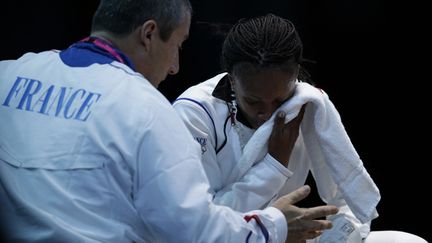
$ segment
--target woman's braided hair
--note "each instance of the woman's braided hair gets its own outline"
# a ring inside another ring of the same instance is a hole
[[[300,65],[299,76],[299,80],[310,82],[310,75],[301,66],[303,60],[303,44],[295,28],[294,24],[290,21],[272,14],[253,18],[247,20],[242,19],[231,28],[226,37],[222,49],[221,62],[223,70],[229,73],[234,73],[240,71],[235,68],[240,64],[249,64],[249,65],[241,65],[242,72],[247,67],[251,65],[255,68],[268,67],[277,67],[292,72]]]

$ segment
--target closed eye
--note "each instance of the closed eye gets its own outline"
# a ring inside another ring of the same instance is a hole
[[[254,100],[247,98],[244,99],[247,104],[250,105],[255,105],[259,104],[259,101],[258,100]]]

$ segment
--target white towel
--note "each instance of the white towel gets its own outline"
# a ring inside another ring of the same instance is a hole
[[[286,123],[296,117],[300,110],[303,104],[307,103],[305,112],[301,126],[301,130],[308,153],[311,160],[312,166],[323,166],[327,168],[346,202],[356,217],[363,223],[369,222],[377,216],[376,207],[380,199],[380,194],[378,189],[368,173],[365,169],[361,160],[350,140],[341,121],[339,114],[332,103],[324,92],[307,83],[298,82],[297,84],[295,95],[280,107],[267,122],[258,128],[246,145],[238,165],[231,175],[232,180],[243,176],[248,169],[263,158],[267,152],[269,138],[273,127],[275,114],[276,115],[280,109],[286,112]]]

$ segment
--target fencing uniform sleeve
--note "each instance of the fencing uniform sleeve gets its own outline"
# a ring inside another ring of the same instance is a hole
[[[244,212],[256,209],[262,208],[268,204],[292,174],[293,173],[268,154],[259,162],[253,166],[241,177],[233,181],[226,181],[231,171],[227,167],[227,163],[236,163],[234,155],[229,152],[224,156],[225,151],[221,151],[222,155],[217,155],[216,150],[222,139],[219,139],[219,144],[216,144],[217,139],[217,135],[213,125],[214,122],[220,122],[225,119],[212,117],[210,112],[195,102],[187,100],[179,100],[174,103],[174,107],[193,136],[201,144],[202,158],[202,163],[210,183],[210,191],[213,196],[213,200],[216,204],[228,206],[239,211]]]
[[[187,130],[173,109],[170,107],[164,110],[159,108],[154,119],[148,119],[149,123],[141,125],[146,128],[142,133],[142,140],[136,153],[139,154],[137,162],[138,166],[137,176],[135,180],[136,191],[134,200],[142,219],[148,227],[148,232],[152,232],[155,240],[166,242],[284,242],[287,234],[287,228],[285,218],[279,210],[271,208],[261,211],[250,212],[243,214],[223,206],[218,206],[212,203],[212,195],[208,193],[209,186],[207,178],[201,164],[199,147]],[[168,135],[170,139],[162,139]]]

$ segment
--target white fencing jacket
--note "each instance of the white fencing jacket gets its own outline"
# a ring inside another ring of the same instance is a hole
[[[310,170],[315,179],[320,197],[326,202],[339,206],[339,215],[335,218],[340,219],[342,215],[347,219],[362,237],[366,237],[370,230],[370,221],[363,224],[355,217],[342,197],[340,192],[327,171],[313,167],[305,148],[302,133],[300,133],[290,158],[288,167],[283,166],[269,154],[265,155],[262,161],[254,164],[238,179],[231,176],[242,156],[244,146],[255,131],[243,123],[247,123],[239,111],[236,116],[235,126],[231,124],[228,102],[231,88],[228,79],[224,78],[227,74],[223,73],[188,89],[175,100],[174,107],[201,146],[204,168],[209,179],[214,202],[231,207],[236,210],[244,212],[259,208],[263,208],[280,196],[293,191],[304,184]]]
[[[212,203],[212,196],[208,192],[209,184],[201,164],[199,147],[167,100],[143,77],[133,70],[133,66],[123,54],[116,50],[126,63],[117,62],[109,53],[90,43],[80,42],[61,52],[53,51],[26,54],[17,60],[0,62],[0,204],[1,226],[6,238],[16,241],[67,242],[258,242],[285,242],[287,228],[285,218],[279,210],[271,207],[261,211],[252,211],[244,214]]]

